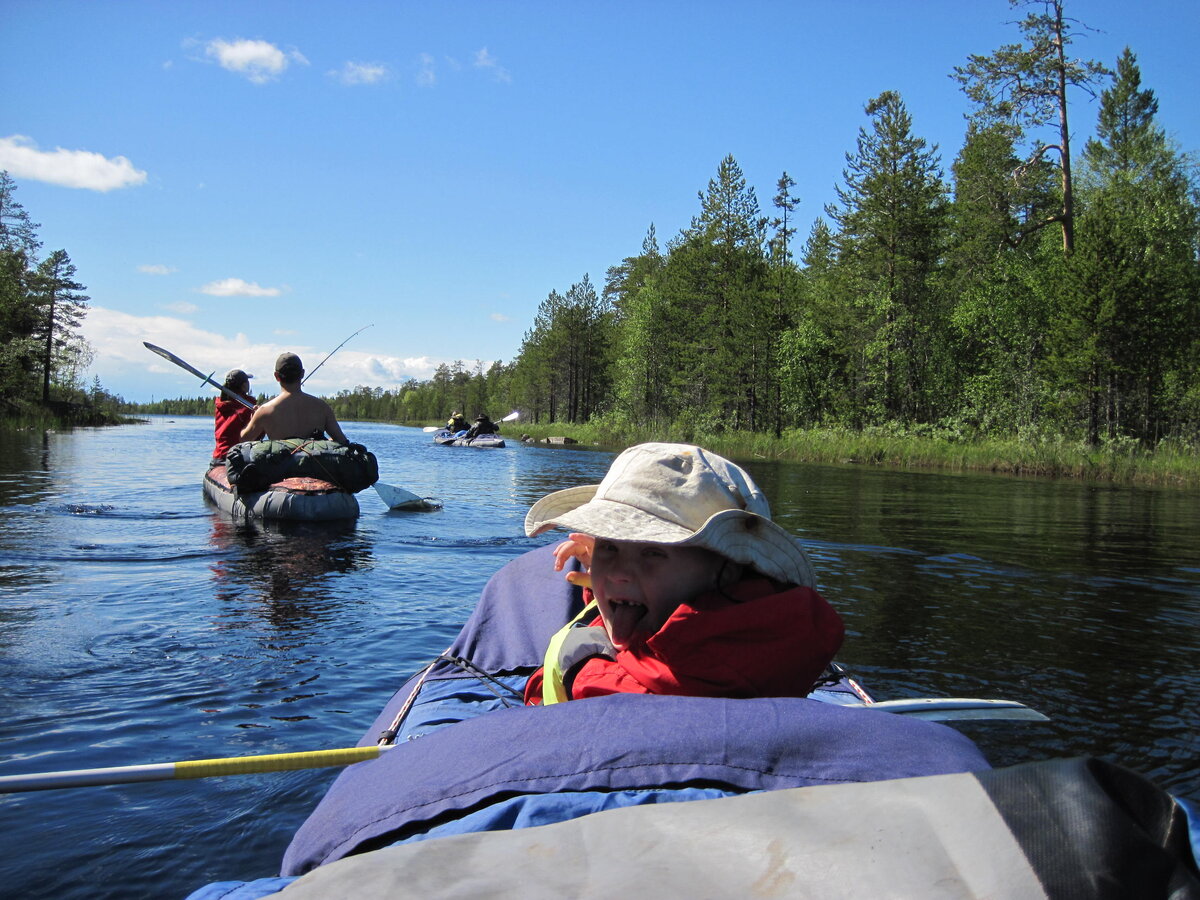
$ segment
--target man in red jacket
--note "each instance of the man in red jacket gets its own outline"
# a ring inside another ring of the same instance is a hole
[[[224,464],[226,454],[230,448],[240,441],[241,432],[249,422],[254,411],[254,399],[250,392],[250,380],[252,376],[240,369],[232,369],[225,375],[224,387],[236,393],[250,403],[249,407],[223,393],[215,399],[215,446],[210,466]]]
[[[724,697],[806,696],[841,646],[845,631],[840,617],[815,590],[811,562],[794,538],[771,520],[768,503],[747,472],[727,460],[693,445],[652,443],[632,447],[620,454],[600,484],[554,492],[533,505],[526,518],[526,533],[532,537],[556,526],[572,532],[556,551],[555,568],[561,571],[569,559],[577,558],[585,570],[568,572],[567,581],[583,586],[587,609],[552,639],[543,666],[528,681],[524,698],[531,705],[624,692]]]

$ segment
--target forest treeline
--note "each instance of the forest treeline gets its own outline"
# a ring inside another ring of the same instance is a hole
[[[1143,85],[1136,57],[1128,48],[1112,68],[1068,56],[1074,27],[1058,0],[1033,0],[1020,27],[1022,40],[955,69],[970,106],[963,145],[946,172],[937,150],[918,135],[901,95],[887,90],[872,99],[832,202],[800,241],[796,231],[801,204],[785,171],[765,211],[732,155],[721,161],[689,226],[661,246],[652,224],[638,253],[609,268],[602,286],[587,277],[542,301],[515,361],[486,368],[459,362],[394,392],[362,387],[331,398],[341,417],[433,422],[453,410],[497,416],[518,408],[526,422],[600,423],[615,433],[714,434],[732,431],[779,435],[788,429],[888,430],[961,439],[1070,437],[1091,446],[1116,442],[1154,448],[1166,439],[1194,445],[1200,432],[1200,212],[1194,166],[1159,125],[1154,91]],[[1073,158],[1069,94],[1100,98],[1094,135]]]

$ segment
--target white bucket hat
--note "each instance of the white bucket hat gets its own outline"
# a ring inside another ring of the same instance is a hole
[[[727,460],[692,444],[644,443],[623,451],[614,461],[601,483],[556,491],[533,504],[525,519],[525,532],[531,537],[556,527],[613,540],[651,542],[704,548],[754,569],[778,582],[814,588],[815,580],[810,560],[794,538],[771,520],[768,502],[747,472]]]

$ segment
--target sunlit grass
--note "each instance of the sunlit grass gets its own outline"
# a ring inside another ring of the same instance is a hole
[[[769,459],[837,465],[869,465],[893,468],[1026,475],[1148,485],[1200,488],[1200,448],[1167,440],[1151,451],[1133,442],[1115,442],[1090,448],[1082,441],[1059,436],[1028,439],[947,439],[943,437],[845,429],[787,429],[779,439],[769,434],[738,432],[703,434],[678,426],[645,426],[621,429],[604,422],[597,424],[541,424],[515,423],[505,426],[505,439],[518,440],[524,434],[536,441],[559,436],[571,437],[580,443],[618,449],[645,441],[683,441],[700,445],[734,459]]]

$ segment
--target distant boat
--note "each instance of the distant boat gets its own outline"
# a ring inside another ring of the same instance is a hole
[[[505,446],[504,440],[499,436],[493,433],[486,433],[478,435],[472,439],[467,439],[465,431],[452,432],[447,429],[441,429],[434,433],[433,439],[436,444],[447,446],[472,447],[479,448],[501,448]]]

